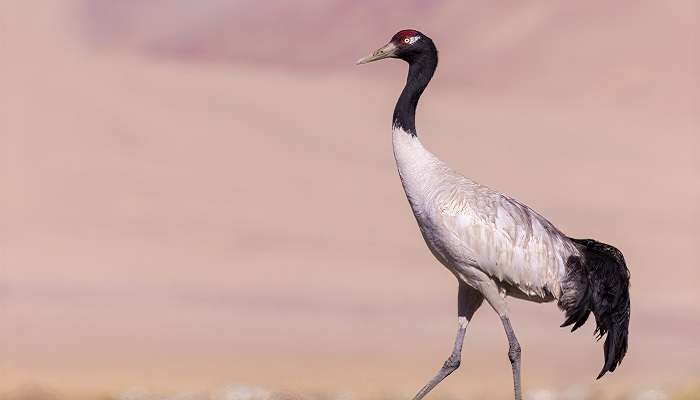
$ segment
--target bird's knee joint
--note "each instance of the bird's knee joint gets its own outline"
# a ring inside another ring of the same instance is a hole
[[[516,342],[515,343],[511,343],[509,347],[508,356],[511,363],[513,363],[519,361],[521,356],[521,349],[520,345]]]
[[[443,369],[453,371],[459,368],[461,361],[459,358],[453,357],[449,357],[445,362],[443,366]]]

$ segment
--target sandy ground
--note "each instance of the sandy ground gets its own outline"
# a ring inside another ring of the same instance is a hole
[[[383,22],[362,6],[305,4],[323,9],[328,35],[301,23],[266,24],[273,14],[292,12],[289,4],[232,12],[220,2],[205,2],[207,13],[195,14],[179,0],[165,9],[156,2],[126,2],[117,10],[104,1],[31,1],[3,3],[0,82],[2,118],[2,256],[0,288],[0,390],[34,383],[68,393],[114,393],[136,387],[157,390],[202,390],[239,383],[279,390],[332,393],[411,395],[441,364],[453,340],[455,282],[424,248],[397,178],[390,146],[389,117],[406,69],[397,62],[355,68],[351,62],[385,42],[397,27],[416,24],[436,39],[444,61],[419,110],[419,133],[426,146],[464,174],[525,201],[573,237],[594,237],[622,248],[632,272],[633,314],[629,355],[620,370],[598,383],[592,381],[602,362],[602,345],[592,340],[590,325],[574,336],[557,327],[563,318],[555,306],[512,302],[513,322],[524,350],[525,386],[530,389],[583,387],[608,396],[623,390],[662,387],[700,379],[700,304],[696,250],[700,237],[700,83],[697,46],[698,7],[691,2],[647,2],[628,13],[631,2],[608,9],[601,1],[585,7],[561,7],[551,2],[493,7],[473,2],[473,15],[456,2],[443,2],[425,11],[424,21],[403,10]],[[507,395],[510,376],[504,336],[493,312],[485,307],[477,314],[465,344],[463,368],[441,386],[436,394]],[[218,9],[229,13],[217,24],[197,25],[186,18],[211,19]],[[374,25],[354,35],[351,27]],[[465,25],[454,15],[471,15]]]

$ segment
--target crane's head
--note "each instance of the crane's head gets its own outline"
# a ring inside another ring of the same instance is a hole
[[[416,30],[408,29],[397,32],[386,45],[380,48],[370,55],[357,61],[356,64],[363,64],[387,58],[398,58],[408,62],[409,64],[421,56],[428,55],[432,57],[437,57],[437,51],[431,39],[424,34]]]

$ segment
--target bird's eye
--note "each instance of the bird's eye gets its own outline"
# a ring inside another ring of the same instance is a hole
[[[411,43],[411,39],[409,38],[405,38],[404,41],[404,43]]]

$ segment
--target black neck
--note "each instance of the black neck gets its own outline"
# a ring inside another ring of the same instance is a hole
[[[402,128],[406,132],[414,136],[417,135],[415,124],[415,114],[418,101],[431,79],[437,66],[437,51],[433,49],[429,52],[421,54],[412,59],[408,60],[409,64],[409,70],[406,84],[396,104],[393,116],[393,126]]]

